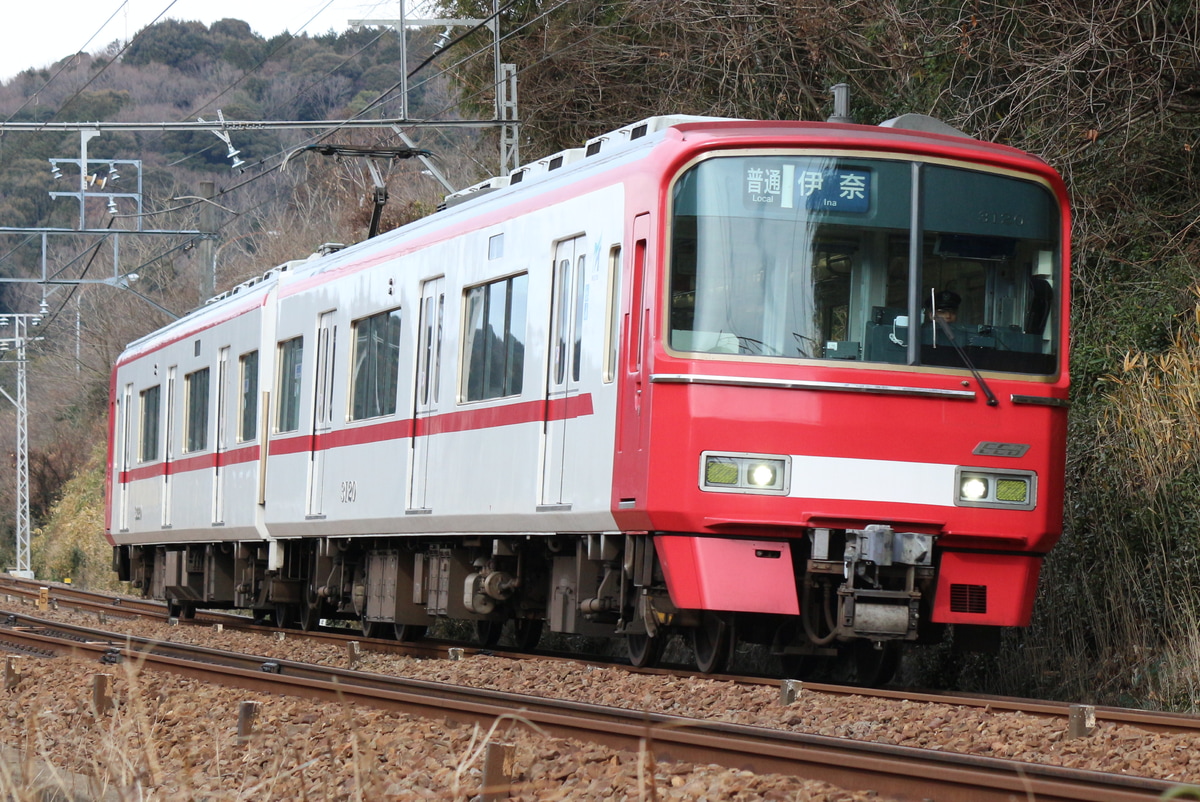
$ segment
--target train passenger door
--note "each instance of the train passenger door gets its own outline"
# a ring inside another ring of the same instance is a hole
[[[572,414],[572,405],[578,402],[580,388],[586,257],[586,244],[584,236],[559,243],[556,248],[553,272],[552,295],[543,446],[541,508],[569,508],[573,497],[569,467],[571,450],[568,446],[579,419]]]
[[[622,327],[624,343],[618,377],[620,381],[616,462],[614,466],[614,493],[619,509],[636,509],[643,502],[648,477],[645,450],[648,437],[646,416],[642,413],[649,387],[645,380],[648,340],[651,327],[649,301],[654,292],[647,286],[649,263],[650,215],[644,212],[635,218],[633,228],[633,244],[629,287]]]
[[[224,459],[227,448],[226,431],[228,400],[226,396],[228,385],[228,366],[230,346],[220,348],[217,373],[216,402],[216,441],[214,447],[214,462],[215,468],[212,510],[212,523],[219,524],[224,522]]]
[[[429,512],[428,471],[432,446],[432,420],[437,411],[440,391],[440,364],[443,339],[443,329],[445,306],[445,277],[440,277],[423,282],[418,327],[418,347],[414,387],[415,391],[408,508],[413,513]]]
[[[177,366],[168,367],[165,412],[165,428],[163,470],[163,493],[161,501],[162,515],[161,525],[165,528],[172,526],[172,514],[171,505],[172,497],[171,466],[173,455],[173,440],[175,409],[174,404]]]
[[[334,311],[321,313],[318,323],[314,387],[313,434],[311,442],[308,502],[306,514],[310,517],[323,517],[323,470],[325,458],[325,436],[332,428],[333,408],[333,387],[334,353],[336,341],[336,327],[333,321]]]

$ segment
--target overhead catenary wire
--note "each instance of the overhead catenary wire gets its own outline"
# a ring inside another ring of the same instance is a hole
[[[147,214],[143,216],[183,210],[200,203],[230,194],[279,170],[283,162],[282,161],[217,192],[212,199],[197,200],[191,203]],[[147,259],[139,265],[126,273],[135,273],[176,252],[190,248],[196,239],[192,237]],[[423,61],[409,73],[409,78],[428,67],[436,57],[443,54],[453,46],[466,39],[469,35],[478,31],[481,26],[476,26],[470,31],[454,40],[441,50]],[[490,44],[477,50],[426,79],[419,86],[433,80],[491,49]],[[504,40],[539,21],[572,0],[561,0],[555,6],[544,11],[518,28],[500,38]],[[51,315],[45,319],[45,324],[48,329],[61,315],[78,290],[77,283]],[[575,40],[547,54],[539,60],[518,70],[518,74],[554,58],[566,50],[579,44],[580,40]],[[467,96],[462,97],[434,112],[434,116],[455,108],[487,91],[486,86]],[[387,100],[386,96],[398,89],[398,84],[384,91],[368,108],[361,111],[350,119],[359,119],[371,108],[377,107]],[[92,256],[84,270],[84,275],[91,266],[99,251],[99,244],[90,247],[70,261],[75,262],[88,251],[92,251]],[[305,138],[311,143],[317,142],[340,129],[334,129],[321,134]],[[280,152],[259,160],[257,164],[261,166],[271,159],[282,158],[285,152]],[[217,233],[233,221],[227,220],[216,228]],[[253,208],[260,208],[272,199],[266,198]],[[583,41],[599,34],[598,30],[584,36]],[[495,13],[500,13],[512,6],[513,1]],[[243,214],[254,210],[243,210]],[[134,294],[144,298],[139,292]],[[378,41],[379,37],[372,41]],[[296,40],[292,38],[289,42]]]
[[[112,64],[116,63],[123,54],[152,26],[157,23],[179,0],[170,0],[167,6],[160,12],[149,25],[132,38],[107,62],[98,70],[80,87],[60,105],[59,110],[66,107],[83,93],[88,87],[102,76]]]
[[[91,43],[128,4],[129,0],[122,0],[119,6],[73,55],[65,59],[57,71],[51,76],[36,90],[28,97],[24,103],[8,116],[5,122],[10,122],[56,80],[72,63],[74,59],[80,52],[84,52]]]
[[[426,68],[435,59],[472,35],[515,4],[515,0],[511,0],[469,31],[457,37],[441,49],[427,58],[409,72],[408,77],[413,77]],[[223,188],[213,197],[221,197],[267,176],[278,169],[280,165],[275,165],[231,186]],[[536,23],[568,3],[571,0],[561,0],[557,4],[543,11],[514,30],[503,36],[501,40],[508,38]],[[371,110],[382,104],[400,86],[399,82],[383,92],[350,119],[352,120],[360,119]],[[464,63],[491,49],[492,45],[480,48],[422,82],[419,86],[442,75]],[[223,91],[213,97],[218,98],[251,73],[262,66],[272,56],[289,43],[295,41],[295,37],[289,37],[288,41],[278,47],[269,55]],[[116,215],[120,217],[131,217],[135,216],[148,217],[175,211],[181,211],[202,202],[198,200],[193,203],[170,207],[152,212],[144,212],[139,215]],[[438,114],[452,109],[476,97],[485,90],[483,88],[464,98],[460,98],[454,103],[446,105],[434,114]],[[337,132],[341,127],[335,127],[319,135],[305,138],[309,143],[318,142]],[[295,148],[287,150],[281,150],[258,161],[257,166],[265,165],[270,159],[281,158]],[[540,64],[556,55],[563,50],[578,43],[577,41],[541,58],[536,64]],[[380,38],[376,38],[356,52],[361,52]],[[170,5],[159,14],[159,18],[171,7]],[[321,13],[329,4],[328,2],[317,14]],[[173,0],[172,5],[178,0]]]
[[[465,40],[516,3],[512,0],[469,31],[455,38],[443,48],[423,61],[407,74],[410,79],[431,64],[434,60]],[[404,82],[397,82],[381,92],[361,110],[350,117],[348,121],[359,120],[373,109],[390,99],[389,95],[397,90]],[[265,177],[278,170],[281,163],[266,168],[233,185],[221,189],[214,197],[221,197]],[[517,28],[501,37],[501,42],[537,23],[573,0],[561,0],[553,6],[541,12]],[[428,83],[490,50],[493,45],[489,44],[478,48],[416,86]],[[596,30],[549,53],[534,63],[518,70],[517,74],[552,59],[580,42],[599,34],[601,30]],[[470,95],[463,97],[433,112],[432,116],[442,114],[462,105],[486,91],[487,87],[483,87]],[[281,159],[296,148],[289,148],[261,158],[243,170],[247,172],[255,167],[263,167],[273,159]],[[340,126],[333,126],[320,134],[301,139],[302,145],[316,143],[341,130]],[[201,202],[200,201],[170,210],[176,211]],[[144,213],[144,217],[160,213],[158,212]]]

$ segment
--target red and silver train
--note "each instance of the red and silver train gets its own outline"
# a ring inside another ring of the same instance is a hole
[[[1029,622],[1042,558],[1060,536],[1068,385],[1068,206],[1063,181],[1045,162],[1012,148],[971,139],[930,118],[911,115],[878,126],[669,117],[647,119],[452,195],[436,214],[363,243],[279,266],[128,347],[112,372],[108,531],[119,576],[184,615],[198,608],[250,608],[284,626],[312,627],[321,619],[358,619],[366,634],[416,639],[439,617],[474,621],[480,639],[491,644],[511,619],[518,644],[533,645],[543,631],[624,637],[633,664],[653,663],[670,633],[690,634],[701,670],[721,670],[738,641],[767,644],[790,665],[836,655],[870,679],[882,678],[900,642],[933,640],[950,623],[957,642]]]

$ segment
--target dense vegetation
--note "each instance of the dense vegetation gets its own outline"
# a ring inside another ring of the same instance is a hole
[[[842,81],[853,87],[855,119],[869,124],[906,112],[930,113],[971,134],[1036,152],[1065,174],[1074,198],[1073,405],[1065,540],[1046,562],[1034,628],[1011,634],[1000,657],[967,659],[942,649],[923,655],[925,676],[965,687],[1186,708],[1200,707],[1200,540],[1192,523],[1200,512],[1197,417],[1200,335],[1194,286],[1200,258],[1200,9],[1190,0],[987,2],[983,0],[816,0],[802,4],[777,0],[514,0],[501,12],[504,60],[518,65],[523,157],[535,158],[660,112],[819,120],[830,113],[828,86]],[[116,52],[77,59],[44,88],[51,72],[27,73],[0,89],[0,109],[21,119],[177,119],[224,111],[227,117],[309,119],[370,109],[371,114],[394,113],[395,104],[370,105],[397,81],[396,54],[378,32],[262,40],[227,20],[210,27],[168,22],[149,30],[113,62]],[[361,235],[367,179],[351,166],[318,169],[310,157],[305,171],[278,173],[222,197],[238,211],[220,241],[255,257],[241,275],[325,240]],[[107,324],[108,349],[80,356],[86,374],[42,421],[34,446],[48,469],[35,479],[39,521],[87,454],[80,431],[92,432],[103,403],[106,360],[135,327],[157,323],[131,307]],[[210,134],[113,136],[95,142],[109,154],[146,159],[159,201],[194,193],[197,178],[214,169],[225,187],[232,186],[221,145]],[[0,142],[0,221],[7,225],[46,225],[68,213],[46,197],[45,157],[71,155],[70,135],[6,135]],[[492,69],[486,32],[459,41],[439,62],[455,68],[462,107],[447,99],[441,83],[429,84],[427,112],[490,116]],[[298,139],[258,132],[236,142],[263,173]],[[162,273],[153,290],[175,293],[193,258],[182,251],[141,271]],[[445,16],[486,17],[493,9],[490,0],[443,0]],[[419,215],[430,197],[412,195],[397,208]],[[61,382],[77,368],[72,353],[53,372]],[[457,186],[483,176],[462,164]]]

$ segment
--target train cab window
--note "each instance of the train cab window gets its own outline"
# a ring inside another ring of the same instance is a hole
[[[673,184],[667,345],[675,352],[708,354],[712,358],[816,359],[964,368],[968,360],[979,369],[1049,375],[1057,370],[1061,326],[1054,313],[1060,277],[1059,217],[1055,199],[1046,185],[1007,174],[892,158],[856,158],[807,154],[769,155],[714,156],[689,167]],[[931,292],[951,291],[962,298],[957,328],[938,335],[918,298],[928,299]],[[920,198],[922,214],[912,215],[913,196]]]
[[[204,368],[185,375],[185,404],[186,414],[185,419],[184,448],[185,452],[201,451],[207,448],[210,395],[209,391],[210,379],[208,368]]]
[[[296,337],[278,344],[278,352],[277,402],[276,431],[281,432],[295,431],[299,429],[303,351],[303,337]]]
[[[151,462],[159,459],[159,432],[161,385],[156,385],[140,392],[139,462]]]
[[[517,395],[522,392],[528,284],[528,274],[522,274],[465,289],[465,321],[462,360],[463,369],[460,399],[467,402]]]
[[[257,437],[259,352],[255,350],[242,355],[239,359],[239,406],[238,439],[240,443],[253,440]]]
[[[397,404],[401,327],[401,314],[399,308],[357,320],[352,323],[353,347],[351,385],[351,421],[393,414],[396,410]]]

